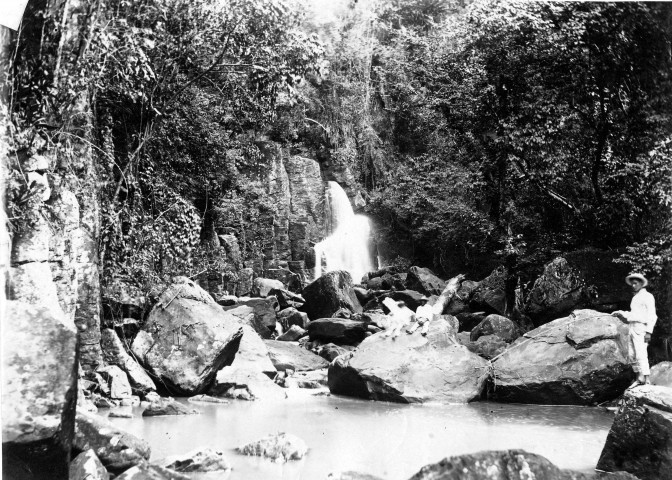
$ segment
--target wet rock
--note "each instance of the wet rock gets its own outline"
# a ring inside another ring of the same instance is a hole
[[[281,310],[292,308],[297,308],[305,303],[305,299],[300,295],[294,293],[290,291],[283,289],[274,289],[269,292],[269,295],[275,296],[278,301],[279,306]]]
[[[480,337],[475,341],[469,341],[464,344],[470,351],[488,360],[492,359],[503,352],[506,348],[509,345],[497,335],[485,335]]]
[[[190,480],[191,477],[174,471],[157,465],[153,465],[146,462],[140,462],[139,464],[123,472],[122,474],[115,478],[115,480]]]
[[[69,472],[69,480],[109,480],[109,475],[107,471],[92,449],[89,449],[76,456],[70,465]]]
[[[349,309],[345,308],[339,308],[332,316],[332,318],[347,319],[352,319],[353,314],[352,313]]]
[[[285,286],[280,280],[263,278],[256,278],[254,281],[253,294],[257,295],[261,297],[267,297],[271,291],[275,289],[280,290],[284,290]]]
[[[339,318],[322,318],[311,321],[308,325],[308,330],[311,340],[320,340],[333,343],[342,344],[357,344],[363,340],[367,331],[367,323],[363,321],[359,321]]]
[[[149,392],[144,396],[144,400],[151,403],[156,402],[160,402],[162,397],[159,396],[157,392],[151,391],[153,392]]]
[[[278,341],[297,341],[306,334],[305,330],[297,325],[292,325],[286,332],[278,337],[277,338]]]
[[[444,310],[444,313],[456,315],[463,313],[470,313],[469,306],[472,295],[479,285],[479,283],[471,280],[463,280],[455,295],[448,304]],[[474,324],[469,330],[475,326]]]
[[[366,305],[374,296],[373,291],[359,287],[352,287],[358,300],[361,305]]]
[[[271,360],[278,371],[292,370],[295,371],[305,371],[325,368],[328,364],[324,359],[299,345],[291,342],[267,340],[265,343],[268,349]]]
[[[188,396],[200,393],[207,389],[217,373],[223,366],[231,364],[238,349],[243,332],[242,327],[216,304],[208,294],[188,279],[185,283],[173,285],[162,295],[150,314],[143,331],[139,332],[134,341],[132,347],[134,353],[155,377],[159,378],[165,387],[176,394]]]
[[[152,403],[143,411],[142,416],[144,417],[176,415],[185,415],[200,414],[198,410],[189,408],[183,404],[171,398],[167,398],[160,401]]]
[[[299,460],[305,456],[308,450],[307,446],[303,440],[293,435],[284,433],[279,433],[276,435],[272,435],[257,441],[239,447],[235,450],[243,455],[254,456],[261,456],[278,463],[284,463],[291,460]]]
[[[109,389],[109,395],[111,399],[121,399],[130,398],[132,394],[130,384],[126,375],[125,372],[115,365],[110,365],[112,366],[99,367],[96,372],[99,373],[106,382]]]
[[[621,406],[614,420],[596,468],[607,472],[626,471],[643,480],[665,479],[672,478],[672,411],[672,389],[659,386],[636,387],[625,393]]]
[[[533,480],[589,480],[586,475],[560,469],[542,456],[521,450],[509,450],[507,451],[486,451],[468,455],[463,455],[446,458],[437,463],[424,466],[420,471],[409,480]]]
[[[298,326],[305,329],[309,321],[307,314],[290,307],[286,309],[279,312],[277,316],[277,320],[282,326],[285,331],[294,325]]]
[[[613,399],[621,394],[631,383],[633,374],[627,359],[627,326],[614,317],[591,310],[577,310],[574,316],[558,319],[527,333],[511,344],[503,354],[493,363],[496,380],[496,386],[490,397],[498,401],[525,403],[590,405]]]
[[[77,385],[77,331],[73,322],[69,321],[62,313],[58,316],[48,309],[8,300],[4,305],[7,322],[3,330],[2,409],[2,434],[4,443],[28,444],[50,441],[55,438],[65,452],[69,451],[69,445],[73,433],[78,392]]]
[[[507,318],[496,314],[489,315],[471,331],[471,341],[477,341],[481,336],[490,335],[496,335],[507,343],[511,343],[521,335],[518,327],[514,322]]]
[[[233,306],[237,304],[238,303],[238,299],[239,298],[234,295],[223,295],[218,298],[217,299],[217,303],[222,306]]]
[[[119,404],[114,400],[97,395],[93,398],[93,402],[96,407],[105,409],[106,408],[113,408],[119,406]]]
[[[293,388],[316,389],[327,388],[328,383],[327,378],[327,368],[323,369],[303,372],[296,372],[291,375],[284,378],[283,385],[286,388]]]
[[[346,308],[354,313],[362,313],[362,308],[354,292],[353,288],[352,279],[349,273],[344,271],[332,271],[323,275],[305,287],[303,291],[303,296],[306,302],[302,308],[308,315],[310,319],[324,318],[328,318],[341,308]]]
[[[209,472],[223,471],[231,469],[231,465],[225,458],[223,452],[207,448],[200,448],[182,455],[172,456],[155,463],[161,466],[174,471],[182,473]]]
[[[444,319],[439,318],[430,322],[427,336],[402,334],[394,340],[383,333],[375,334],[362,342],[355,351],[338,357],[329,366],[329,386],[331,393],[372,399],[405,403],[419,403],[433,401],[448,403],[463,403],[479,398],[488,375],[487,362],[456,342],[454,328]]]
[[[318,353],[321,357],[325,359],[329,362],[333,361],[337,357],[352,350],[344,346],[340,346],[330,343],[319,348]]]
[[[188,399],[189,402],[200,403],[228,404],[229,402],[221,398],[214,397],[204,394],[200,394],[202,395],[197,395]]]
[[[672,362],[666,361],[665,362],[661,362],[651,367],[650,381],[654,385],[656,385],[668,387],[672,387]]]
[[[92,449],[107,469],[113,472],[120,472],[150,457],[150,448],[147,442],[135,436],[120,429],[105,419],[92,414],[78,412],[76,418],[76,429],[73,448],[82,451]]]
[[[455,315],[459,322],[459,332],[466,331],[471,332],[471,330],[484,320],[488,315],[483,312],[478,312],[474,313],[468,312],[463,312]]]
[[[111,411],[108,416],[108,417],[115,418],[134,418],[134,416],[131,412],[125,411]]]
[[[211,395],[218,397],[222,397],[245,400],[281,400],[285,398],[285,395],[281,388],[277,385],[266,375],[255,369],[231,366],[224,368],[218,372],[215,382],[210,391]]]
[[[413,290],[423,293],[426,295],[440,295],[445,287],[446,282],[437,276],[429,269],[416,266],[412,266],[409,270],[406,283],[407,288]]]
[[[240,298],[238,304],[232,307],[222,307],[226,312],[237,317],[249,325],[263,338],[270,338],[276,327],[276,311],[277,301],[274,296],[266,298],[256,298],[246,299]]]
[[[120,339],[114,330],[110,329],[102,329],[101,334],[101,344],[103,352],[103,357],[108,364],[112,365],[116,365],[126,372],[130,386],[134,393],[142,395],[152,390],[156,390],[156,386],[152,380],[142,367],[127,353]],[[122,397],[112,397],[116,399]]]

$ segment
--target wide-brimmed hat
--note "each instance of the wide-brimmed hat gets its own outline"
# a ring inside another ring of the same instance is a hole
[[[648,284],[648,280],[641,274],[636,273],[628,276],[627,276],[625,280],[628,285],[632,285],[632,280],[637,280],[641,281],[643,285],[641,286],[646,287]]]

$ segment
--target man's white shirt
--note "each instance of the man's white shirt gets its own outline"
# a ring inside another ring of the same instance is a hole
[[[635,330],[640,331],[643,329],[645,333],[652,333],[654,327],[657,319],[654,296],[643,288],[632,297],[630,308],[630,312],[623,312],[627,320],[631,323]]]

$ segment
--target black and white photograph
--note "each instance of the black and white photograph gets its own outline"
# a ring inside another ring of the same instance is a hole
[[[0,0],[0,421],[2,425],[2,480],[672,480],[672,2],[488,0]]]

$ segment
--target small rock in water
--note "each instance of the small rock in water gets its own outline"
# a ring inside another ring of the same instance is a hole
[[[190,480],[190,477],[166,468],[143,461],[122,473],[122,474],[115,478],[115,480]]]
[[[167,399],[164,399],[159,402],[152,403],[143,411],[142,416],[153,416],[176,415],[180,415],[199,414],[200,412],[194,409],[190,409],[171,398]]]
[[[144,400],[151,403],[157,402],[161,402],[161,397],[155,391],[151,391],[146,394],[145,395]]]
[[[123,411],[113,411],[108,414],[109,417],[124,418],[134,418],[134,416],[131,412]]]
[[[226,404],[230,403],[229,401],[224,399],[211,396],[203,394],[197,395],[189,398],[188,401],[191,402],[216,403],[217,404]]]
[[[262,456],[268,458],[277,463],[283,463],[292,460],[298,460],[304,457],[307,452],[308,448],[303,440],[293,435],[284,433],[279,433],[276,435],[271,435],[262,439],[237,448],[236,451],[242,454],[252,456]]]
[[[184,473],[191,472],[210,472],[228,470],[232,469],[229,463],[224,457],[223,452],[213,450],[209,448],[200,448],[183,455],[169,457],[159,462],[161,466],[175,471]]]
[[[98,397],[94,399],[94,405],[99,408],[112,408],[118,406],[117,402],[114,401],[110,399],[103,397]]]

